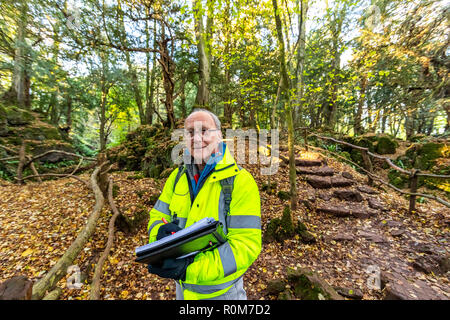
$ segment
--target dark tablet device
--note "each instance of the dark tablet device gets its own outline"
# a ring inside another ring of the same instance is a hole
[[[227,240],[223,230],[222,223],[212,218],[205,218],[190,226],[162,239],[137,248],[135,251],[137,257],[135,261],[140,263],[149,264],[160,264],[164,259],[171,258],[179,258],[188,256],[206,250],[213,249]]]

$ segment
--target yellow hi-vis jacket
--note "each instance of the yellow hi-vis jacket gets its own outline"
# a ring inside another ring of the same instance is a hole
[[[170,222],[175,214],[180,221],[180,227],[187,227],[206,217],[211,217],[217,220],[225,222],[228,241],[213,250],[202,252],[196,255],[194,262],[189,265],[186,271],[186,281],[178,281],[183,291],[184,299],[191,300],[206,299],[216,297],[225,293],[239,280],[261,252],[261,225],[260,198],[257,185],[250,173],[246,170],[239,167],[226,147],[223,158],[216,165],[213,171],[208,177],[191,204],[189,184],[190,182],[185,171],[180,177],[174,188],[174,184],[179,168],[175,169],[168,178],[161,194],[154,207],[150,212],[150,220],[148,224],[149,242],[155,241],[159,228],[163,223],[162,218]],[[219,181],[235,175],[229,214],[224,216],[224,194]]]

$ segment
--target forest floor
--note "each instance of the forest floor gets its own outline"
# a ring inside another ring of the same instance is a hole
[[[408,214],[408,200],[389,190],[372,195],[384,208],[365,220],[352,217],[339,217],[318,212],[314,208],[324,204],[341,205],[341,200],[334,199],[322,200],[324,190],[317,190],[305,181],[304,176],[298,175],[299,207],[293,212],[294,220],[301,219],[318,240],[313,244],[304,244],[296,237],[280,243],[264,243],[261,254],[244,276],[244,285],[249,299],[277,299],[268,293],[267,286],[271,280],[286,278],[287,268],[310,267],[332,286],[348,288],[362,293],[364,299],[382,299],[387,292],[368,287],[369,268],[379,268],[382,274],[382,280],[387,278],[395,285],[404,285],[418,289],[413,292],[409,290],[409,299],[421,298],[423,293],[433,299],[450,299],[450,284],[449,273],[440,275],[418,271],[413,264],[431,254],[448,255],[450,238],[449,225],[450,214],[449,209],[433,201],[417,204],[417,213]],[[55,264],[83,227],[95,203],[92,192],[79,182],[68,178],[29,184],[22,186],[1,183],[0,191],[0,282],[20,274],[34,281],[38,279]],[[101,286],[101,299],[147,299],[166,300],[175,299],[175,282],[149,274],[145,266],[134,262],[134,250],[147,242],[146,223],[133,235],[116,232],[114,244],[108,259],[105,263]],[[67,289],[66,284],[67,276],[57,284],[63,290],[60,299],[89,299],[90,283],[96,262],[106,243],[108,222],[112,214],[107,205],[103,210],[94,235],[74,262],[87,276],[87,280],[81,289]],[[160,193],[165,180],[143,179],[128,179],[134,172],[117,172],[111,174],[115,184],[119,186],[115,202],[121,213],[132,216],[142,206],[149,210],[148,200],[151,195]],[[276,194],[262,191],[261,186],[267,182],[267,176],[262,175],[256,165],[242,165],[251,172],[260,188],[263,230],[271,218],[281,217],[284,207],[289,201],[279,199]],[[336,173],[349,172],[357,185],[365,185],[366,178],[348,166],[332,159],[327,159],[328,164]],[[272,180],[278,182],[277,190],[289,191],[288,167],[281,166]],[[312,209],[302,203],[306,199],[315,205]],[[89,174],[85,173],[81,177],[88,179]],[[325,192],[333,192],[333,187]]]

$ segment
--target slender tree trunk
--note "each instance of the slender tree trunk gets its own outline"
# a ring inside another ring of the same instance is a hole
[[[381,122],[381,132],[384,133],[385,133],[386,129],[387,116],[386,112],[387,114],[387,109],[384,105],[382,110],[383,112]]]
[[[131,59],[130,52],[126,50],[124,50],[126,61],[131,82],[131,86],[139,113],[140,123],[142,124],[146,124],[146,120],[145,111],[143,105],[142,98],[139,86],[139,82],[136,70]],[[121,2],[122,1],[118,0],[118,7],[117,5],[119,19],[120,23],[120,39],[123,46],[128,46],[125,29],[123,17],[123,12],[121,8]]]
[[[282,85],[281,87],[286,99],[286,113],[288,128],[288,137],[289,159],[290,197],[291,195],[291,209],[295,210],[297,206],[296,170],[295,165],[294,142],[294,135],[292,111],[289,92],[290,85],[289,78],[287,71],[285,52],[284,41],[281,22],[278,7],[277,0],[272,0],[273,5],[277,36],[278,41],[279,57],[281,71]]]
[[[405,125],[404,123],[406,138],[408,141],[412,136],[414,133],[414,127],[413,123],[414,119],[413,118],[412,111],[410,110],[406,110],[405,121]]]
[[[107,91],[102,87],[101,101],[100,110],[100,128],[99,132],[100,136],[100,151],[103,151],[106,147],[106,142],[107,140],[105,128],[106,124],[106,109]]]
[[[361,119],[364,106],[366,90],[367,80],[366,74],[362,75],[360,86],[361,85],[360,95],[359,97],[357,109],[354,122],[354,132],[356,135],[360,135],[364,132],[362,124],[362,119]]]
[[[151,124],[153,121],[153,114],[155,110],[155,98],[154,100],[155,92],[155,84],[157,67],[156,64],[156,52],[157,51],[153,52],[152,64],[152,68],[150,76],[150,88],[148,88],[148,81],[147,84],[147,91],[148,98],[146,98],[146,123]],[[156,27],[157,29],[156,19],[154,22],[154,35],[153,48],[156,50],[158,45],[156,40],[157,34]],[[147,54],[147,58],[149,58],[149,54]],[[148,59],[147,62],[148,65]],[[149,96],[148,94],[149,90]]]
[[[210,84],[211,66],[211,48],[210,44],[211,40],[211,32],[213,20],[212,19],[214,0],[207,0],[207,20],[206,31],[203,25],[203,10],[201,0],[193,0],[193,6],[195,26],[195,32],[197,44],[199,63],[199,82],[195,105],[203,107],[209,107]]]
[[[107,76],[108,72],[108,56],[103,52],[100,53],[100,58],[102,66],[101,85],[100,115],[99,114],[100,122],[99,134],[100,136],[100,151],[102,151],[106,148],[107,138],[108,140],[107,134],[108,135],[106,128],[107,117],[106,116],[107,103],[107,99],[111,85],[108,82]]]
[[[73,110],[72,98],[71,94],[68,92],[67,91],[66,101],[67,105],[66,114],[66,124],[69,129],[72,127],[72,108]]]
[[[303,119],[303,106],[304,82],[304,76],[303,74],[305,62],[305,55],[306,33],[306,23],[308,7],[308,0],[297,0],[297,6],[300,6],[299,10],[298,19],[299,37],[298,41],[297,54],[297,68],[296,72],[297,84],[297,99],[296,103],[297,107],[295,113],[295,122],[300,126],[304,126]]]
[[[180,93],[180,106],[182,114],[182,118],[184,119],[187,117],[186,100],[185,88],[186,84],[186,76],[185,74],[181,76]]]
[[[165,100],[164,102],[167,114],[167,120],[170,128],[175,128],[175,119],[173,103],[174,87],[174,83],[173,79],[174,77],[175,65],[169,53],[167,44],[169,40],[165,35],[165,27],[163,22],[161,22],[161,38],[157,45],[159,45],[160,57],[159,62],[162,68],[162,72],[163,84],[165,91]]]
[[[57,91],[53,91],[51,95],[50,100],[49,113],[50,111],[50,121],[53,125],[57,126],[58,124],[59,114],[57,98]]]
[[[444,103],[444,109],[446,113],[447,119],[446,123],[445,132],[450,132],[450,104],[449,102],[445,102],[447,103]]]
[[[231,30],[231,18],[230,20],[231,9],[230,0],[226,0],[226,14],[224,18],[225,45],[224,54],[224,65],[225,84],[224,82],[225,90],[224,113],[225,122],[232,126],[232,120],[233,112],[232,108],[230,88],[231,88],[231,82],[230,59],[230,49],[232,41]]]
[[[27,53],[26,34],[26,30],[28,22],[28,6],[26,0],[20,0],[19,5],[20,15],[17,27],[16,41],[15,46],[14,78],[14,83],[15,89],[17,96],[17,104],[19,107],[29,109],[30,106],[29,101],[29,85],[27,82],[27,67],[29,64],[27,61]],[[28,105],[26,104],[28,99]]]

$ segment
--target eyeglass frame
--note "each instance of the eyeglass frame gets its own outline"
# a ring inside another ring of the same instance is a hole
[[[184,129],[184,134],[187,138],[192,139],[195,137],[196,133],[200,132],[198,131],[200,130],[192,130],[193,134],[190,133],[188,129]],[[215,131],[220,131],[220,129],[202,129],[202,132],[201,137],[204,138],[206,134]]]

